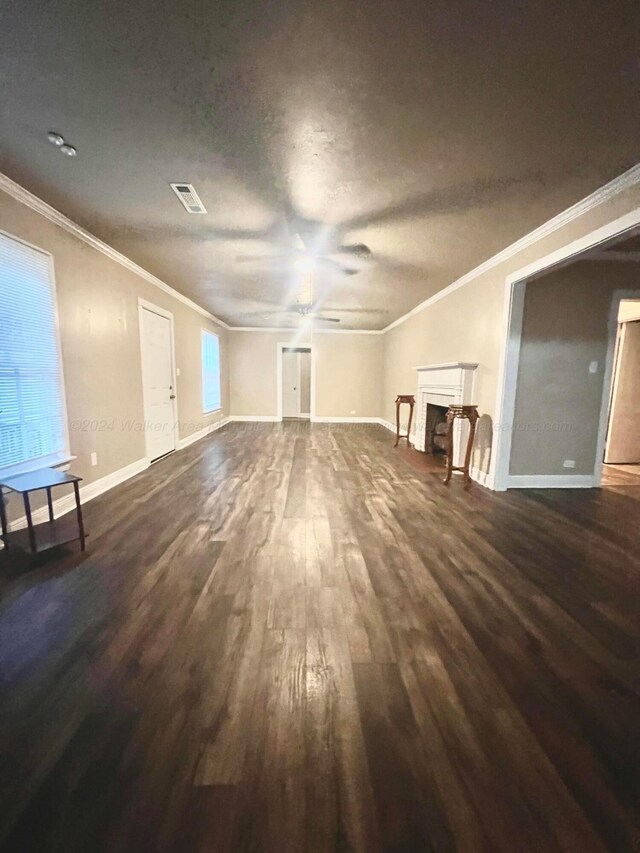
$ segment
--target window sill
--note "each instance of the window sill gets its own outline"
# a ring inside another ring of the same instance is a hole
[[[220,413],[223,411],[223,407],[221,406],[214,409],[208,410],[203,410],[203,415],[211,415],[215,414]]]
[[[67,465],[78,457],[65,452],[50,457],[37,459],[0,469],[0,476],[6,479],[26,473],[30,473],[47,468],[59,468]]]

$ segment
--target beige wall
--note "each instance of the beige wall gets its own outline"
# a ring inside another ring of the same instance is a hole
[[[479,362],[476,380],[476,401],[483,416],[483,427],[479,433],[474,462],[483,470],[491,470],[490,454],[484,451],[491,440],[491,423],[496,414],[506,277],[541,258],[640,206],[640,188],[634,187],[605,202],[505,261],[439,301],[427,307],[384,335],[384,383],[382,416],[389,421],[395,417],[393,401],[398,393],[415,393],[418,381],[413,366],[460,360]]]
[[[0,229],[51,253],[54,260],[71,451],[77,458],[72,464],[72,471],[83,477],[86,485],[145,457],[145,439],[143,431],[132,427],[144,421],[142,393],[138,308],[138,296],[173,313],[175,336],[176,365],[180,370],[177,386],[179,437],[183,438],[217,420],[228,411],[228,362],[226,330],[27,207],[0,191]],[[220,334],[221,343],[223,412],[211,415],[202,414],[200,340],[202,327]],[[90,466],[91,452],[98,454],[98,466]]]
[[[538,475],[593,474],[603,391],[604,368],[609,341],[612,304],[615,292],[639,286],[634,264],[582,261],[556,270],[527,284],[526,291],[511,452],[510,473],[514,475]],[[575,460],[575,469],[563,468],[563,460]],[[597,373],[589,373],[590,362],[597,362]]]
[[[379,417],[382,403],[383,351],[382,335],[319,333],[238,331],[229,333],[230,412],[232,416],[252,416],[275,417],[277,413],[277,343],[312,344],[316,375],[316,417]]]

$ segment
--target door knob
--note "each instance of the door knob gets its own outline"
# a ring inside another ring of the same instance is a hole
[[[175,394],[171,394],[169,399],[173,400],[174,398],[175,400],[176,396]]]

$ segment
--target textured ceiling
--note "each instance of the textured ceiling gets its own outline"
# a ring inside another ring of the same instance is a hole
[[[358,262],[360,273],[347,277],[322,264],[313,281],[317,300],[341,318],[341,328],[381,328],[487,258],[640,160],[638,3],[629,3],[415,0],[265,0],[90,2],[83,0],[4,0],[0,7],[0,169],[125,254],[232,325],[287,325],[280,316],[264,317],[295,298],[299,283],[288,257],[291,241],[287,220],[298,216],[324,223],[335,241],[368,244],[372,257]],[[169,188],[169,181],[193,182],[209,214],[189,217]],[[77,159],[65,158],[45,140],[49,129],[60,131],[79,151]],[[283,256],[272,262],[245,260],[264,253]]]

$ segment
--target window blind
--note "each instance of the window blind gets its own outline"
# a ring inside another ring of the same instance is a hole
[[[44,466],[66,450],[65,419],[61,371],[56,325],[55,294],[49,255],[4,234],[0,234],[0,469],[6,473],[26,467],[37,467],[36,461],[41,459]]]
[[[203,409],[205,413],[221,408],[220,358],[219,345],[219,337],[215,334],[202,329],[202,374],[203,396]]]

